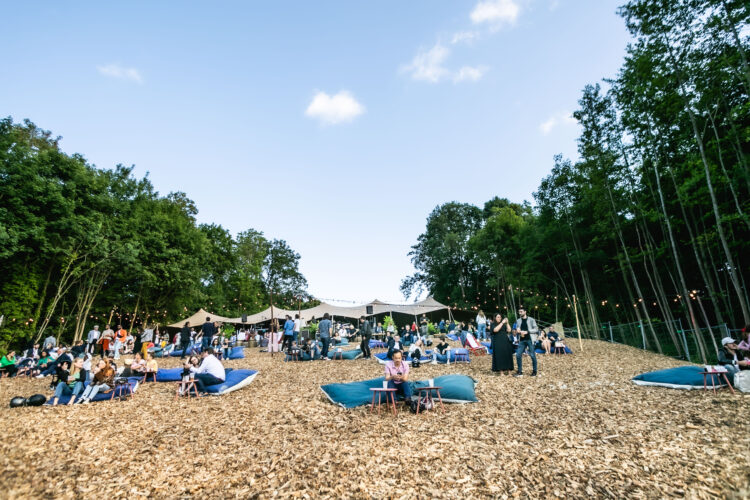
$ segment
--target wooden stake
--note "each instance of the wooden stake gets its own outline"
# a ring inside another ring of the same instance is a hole
[[[578,316],[577,311],[577,299],[575,295],[573,295],[574,312],[576,321],[578,335],[579,341],[579,347],[581,351],[583,351],[583,347],[581,337],[581,330]]]

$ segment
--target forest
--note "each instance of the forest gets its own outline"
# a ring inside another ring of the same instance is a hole
[[[551,173],[542,180],[531,203],[495,198],[481,206],[452,202],[436,206],[410,254],[416,272],[401,283],[405,296],[425,291],[456,308],[514,313],[521,304],[537,317],[576,326],[575,309],[582,329],[589,337],[607,337],[605,323],[643,325],[644,343],[654,350],[684,357],[688,342],[679,337],[687,331],[698,359],[708,360],[717,352],[715,325],[728,325],[729,330],[750,324],[750,305],[748,301],[750,211],[750,69],[748,63],[750,3],[730,0],[636,0],[623,5],[618,11],[633,38],[617,76],[584,86],[574,117],[580,125],[577,160],[555,157]],[[711,335],[695,335],[708,329]]]
[[[147,178],[134,178],[132,168],[120,165],[110,170],[92,167],[82,155],[67,155],[60,150],[59,138],[29,122],[15,123],[10,117],[0,120],[0,277],[0,315],[4,316],[0,334],[0,353],[50,334],[71,342],[79,339],[95,324],[122,323],[126,330],[146,323],[166,325],[202,307],[224,316],[251,314],[269,306],[272,291],[274,303],[279,306],[316,305],[306,291],[307,282],[299,270],[299,256],[284,240],[270,239],[252,228],[233,237],[227,229],[215,224],[196,223],[197,206],[181,191],[161,196]]]

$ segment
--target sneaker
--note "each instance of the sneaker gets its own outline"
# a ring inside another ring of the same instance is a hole
[[[533,371],[531,375],[532,376],[537,376],[537,371]]]
[[[44,375],[40,374],[35,377],[35,378],[39,379],[44,378]]]
[[[523,375],[523,373],[517,372],[512,376],[517,377],[522,377]]]
[[[436,365],[438,364],[437,360],[433,360],[431,363],[431,364]]]

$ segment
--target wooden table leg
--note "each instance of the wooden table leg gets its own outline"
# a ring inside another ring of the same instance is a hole
[[[397,410],[395,398],[395,392],[390,392],[391,402],[392,400],[393,410],[394,416],[397,416]]]
[[[722,373],[723,377],[727,383],[727,384],[733,395],[735,392],[731,383],[730,383],[726,373]]]
[[[441,407],[441,411],[444,415],[444,412],[445,414],[444,407],[441,396],[440,389],[436,390],[439,401]]]
[[[375,408],[375,391],[372,392],[371,407],[371,412],[369,413],[373,413]]]

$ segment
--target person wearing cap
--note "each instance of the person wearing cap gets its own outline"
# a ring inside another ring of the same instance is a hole
[[[722,339],[722,349],[719,350],[718,355],[718,363],[724,366],[732,376],[741,370],[750,369],[750,359],[746,359],[743,353],[739,351],[736,341],[730,337],[726,337]]]

